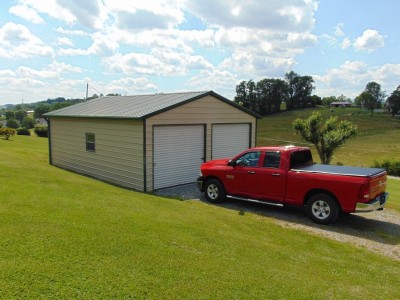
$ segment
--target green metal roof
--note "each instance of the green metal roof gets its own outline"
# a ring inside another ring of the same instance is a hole
[[[198,92],[166,93],[161,93],[146,95],[124,96],[108,96],[98,98],[50,112],[43,115],[46,117],[72,117],[95,118],[124,118],[133,119],[146,118],[155,115],[173,108],[209,95],[213,96],[218,99],[243,111],[258,118],[261,117],[253,112],[244,108],[212,91],[202,91]]]

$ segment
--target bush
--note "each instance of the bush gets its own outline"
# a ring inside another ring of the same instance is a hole
[[[15,129],[19,128],[19,124],[17,120],[13,119],[9,119],[8,121],[7,119],[6,126],[7,127]]]
[[[0,128],[0,134],[5,140],[9,140],[10,137],[15,135],[16,132],[14,128],[2,127],[4,128]]]
[[[30,136],[31,134],[28,128],[23,127],[18,129],[17,130],[17,135],[25,135]]]
[[[385,161],[381,162],[374,161],[373,167],[378,168],[382,168],[386,169],[386,170],[389,175],[396,176],[400,176],[400,161],[383,160]]]
[[[42,125],[37,125],[34,130],[35,134],[39,137],[48,137],[48,126]]]

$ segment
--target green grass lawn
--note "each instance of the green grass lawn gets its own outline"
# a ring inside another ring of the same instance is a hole
[[[0,299],[129,299],[379,299],[398,299],[400,295],[400,262],[370,252],[361,248],[319,237],[300,230],[289,229],[276,225],[273,219],[250,213],[244,213],[196,201],[178,201],[123,189],[48,165],[47,139],[34,137],[16,136],[10,141],[0,140]],[[391,193],[392,208],[399,209],[399,184],[391,179],[388,187]]]

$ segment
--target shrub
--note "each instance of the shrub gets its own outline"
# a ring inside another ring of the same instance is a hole
[[[48,137],[48,127],[44,125],[37,125],[34,130],[34,131],[38,137]]]
[[[4,128],[0,128],[0,134],[5,140],[9,140],[10,137],[15,135],[16,132],[14,128],[2,127]]]
[[[23,127],[18,129],[17,130],[17,135],[25,135],[30,136],[31,134],[28,128]]]
[[[381,162],[374,161],[373,167],[386,169],[387,173],[390,175],[396,176],[400,176],[400,161],[384,160],[385,161]]]
[[[13,119],[9,119],[8,121],[7,119],[6,126],[7,127],[15,129],[19,128],[19,124],[17,120]]]

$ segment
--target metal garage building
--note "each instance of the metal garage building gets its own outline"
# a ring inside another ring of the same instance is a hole
[[[50,164],[84,174],[125,187],[147,192],[157,189],[194,182],[198,176],[200,164],[207,160],[232,156],[239,152],[255,145],[257,115],[212,91],[204,92],[166,93],[147,95],[102,97],[45,114],[49,124],[49,148]]]

